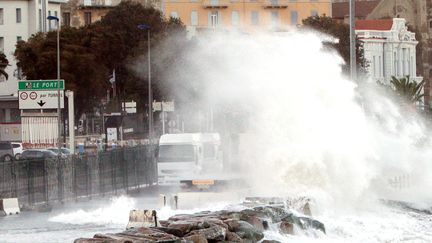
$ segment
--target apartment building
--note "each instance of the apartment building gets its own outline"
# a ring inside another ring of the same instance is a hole
[[[233,28],[245,30],[284,28],[301,24],[303,19],[315,15],[324,15],[331,16],[331,0],[167,0],[162,2],[162,9],[166,17],[170,17],[179,18],[187,26],[190,31],[196,31],[215,28]]]
[[[123,1],[124,0],[70,0],[61,6],[62,15],[63,21],[63,25],[68,26],[75,27],[79,27],[91,24],[102,19],[110,10]],[[160,0],[133,0],[146,6],[152,6],[160,9]]]
[[[7,80],[2,76],[0,79],[0,122],[10,122],[19,119],[19,114],[17,98],[17,82],[21,77],[21,73],[16,65],[16,61],[14,57],[14,53],[17,41],[22,40],[27,40],[31,35],[41,31],[45,32],[56,28],[56,24],[50,22],[45,18],[50,15],[60,16],[60,4],[65,0],[0,0],[0,51],[4,52],[10,64],[5,70],[9,76]]]

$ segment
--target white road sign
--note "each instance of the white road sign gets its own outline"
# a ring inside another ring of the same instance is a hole
[[[19,109],[57,109],[58,107],[57,90],[37,90],[33,91],[19,91]],[[60,92],[60,107],[64,109],[64,92],[62,89]]]

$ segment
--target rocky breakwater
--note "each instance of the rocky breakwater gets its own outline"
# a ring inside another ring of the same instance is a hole
[[[153,242],[192,242],[196,243],[215,242],[277,242],[265,238],[265,230],[277,230],[282,234],[294,234],[299,231],[310,230],[325,232],[324,224],[310,217],[285,207],[284,205],[262,205],[238,210],[205,211],[193,214],[182,214],[171,217],[167,220],[161,221],[159,227],[143,227],[130,229],[120,233],[110,234],[97,234],[92,238],[86,239],[82,238],[75,240],[75,243],[88,243],[92,242],[109,243],[120,242],[124,243]],[[309,213],[309,205],[304,205],[305,213]]]

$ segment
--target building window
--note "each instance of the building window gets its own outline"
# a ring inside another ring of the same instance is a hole
[[[251,24],[254,25],[259,25],[259,13],[256,11],[252,11],[251,14]]]
[[[64,14],[63,12],[63,24],[64,26],[68,26],[69,28],[70,24],[70,14],[69,12],[65,12]]]
[[[211,11],[209,15],[209,24],[211,27],[215,27],[218,26],[219,22],[219,15],[218,11]]]
[[[39,31],[42,31],[42,12],[40,8],[38,13],[39,17]]]
[[[293,25],[297,25],[298,23],[298,12],[296,11],[291,11],[291,24]]]
[[[21,41],[22,39],[22,37],[21,36],[17,36],[17,42]]]
[[[272,6],[277,6],[279,4],[278,0],[270,0]]]
[[[3,52],[4,54],[4,37],[0,37],[0,52]]]
[[[271,25],[274,27],[279,25],[279,12],[277,11],[272,11],[271,14]]]
[[[2,8],[0,8],[0,25],[3,25],[4,23],[4,9]]]
[[[407,50],[406,48],[402,48],[402,74],[403,76],[407,75],[406,61],[407,59],[406,50]]]
[[[58,15],[57,11],[54,11],[54,16],[57,17],[58,17]]]
[[[21,23],[21,8],[16,8],[16,23]]]
[[[210,0],[210,5],[213,6],[218,6],[218,0]]]
[[[170,17],[173,18],[178,18],[178,13],[176,12],[171,12]]]
[[[90,12],[84,12],[84,24],[86,25],[90,25],[92,22],[92,13]]]
[[[51,20],[48,20],[48,29],[50,32],[51,28]],[[48,12],[48,16],[51,16],[51,12],[50,9]]]
[[[318,12],[316,10],[312,10],[311,12],[311,16],[318,16]]]
[[[393,71],[394,69],[393,75],[396,76],[398,75],[398,70],[397,66],[398,66],[397,54],[398,53],[394,52],[394,58]]]
[[[232,26],[238,26],[239,24],[239,15],[238,11],[232,11],[231,18]]]
[[[381,56],[379,56],[379,77],[380,77],[384,76],[382,74],[382,63]]]
[[[191,25],[194,26],[198,26],[198,11],[194,10],[191,13]]]

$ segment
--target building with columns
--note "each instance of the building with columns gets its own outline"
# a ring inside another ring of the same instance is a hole
[[[356,21],[356,33],[359,39],[363,44],[364,52],[364,56],[368,64],[367,70],[371,78],[386,84],[390,82],[392,75],[399,78],[409,76],[414,80],[418,82],[422,81],[423,77],[417,75],[416,54],[416,47],[418,43],[416,39],[415,33],[408,31],[405,19],[399,18],[392,19],[370,20],[360,20]]]

